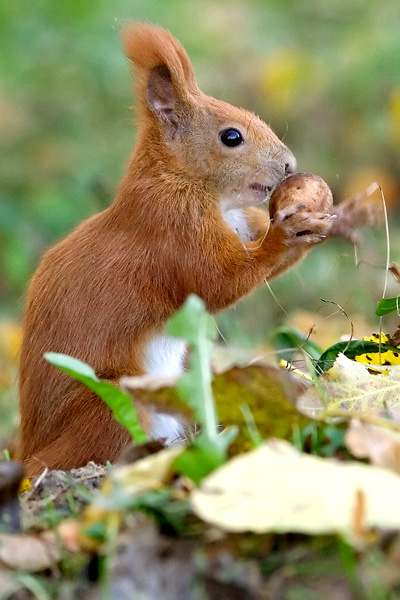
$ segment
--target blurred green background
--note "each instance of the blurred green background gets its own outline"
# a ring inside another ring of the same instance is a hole
[[[49,0],[3,0],[0,4],[0,121],[2,158],[0,162],[0,324],[2,385],[9,386],[8,360],[17,351],[25,287],[43,251],[89,215],[109,205],[136,136],[131,107],[134,102],[129,68],[120,46],[119,29],[130,18],[157,23],[170,29],[187,48],[202,91],[257,112],[282,137],[298,158],[298,170],[319,173],[331,186],[337,201],[363,190],[374,180],[381,184],[390,209],[392,259],[399,259],[396,216],[399,197],[400,165],[400,5],[398,0],[290,0],[248,1],[196,0],[185,2],[174,0],[105,0],[56,2]],[[356,268],[353,248],[344,242],[330,243],[315,250],[304,263],[271,285],[281,305],[266,287],[219,318],[220,329],[230,343],[264,343],[271,329],[286,319],[306,329],[318,319],[322,333],[329,327],[326,317],[336,309],[330,305],[319,311],[322,297],[344,306],[351,319],[379,329],[373,310],[383,288],[386,243],[384,226],[367,233],[357,255],[362,264]],[[398,295],[397,283],[390,281],[388,295]],[[342,318],[338,333],[347,333],[350,325]],[[387,329],[396,322],[397,316],[384,322]]]

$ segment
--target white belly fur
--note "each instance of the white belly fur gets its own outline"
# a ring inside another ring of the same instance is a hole
[[[183,441],[186,437],[184,427],[178,419],[171,415],[163,413],[153,413],[150,434],[153,439],[162,441],[165,445],[170,446]]]
[[[244,241],[248,241],[252,240],[252,232],[247,222],[246,216],[242,209],[236,209],[226,210],[222,209],[222,216],[225,221],[233,231],[235,231],[240,239]]]
[[[172,376],[183,374],[183,360],[186,349],[186,345],[185,341],[165,335],[160,334],[155,336],[150,342],[146,351],[144,364],[146,372],[150,375],[157,377]]]
[[[147,373],[155,377],[174,376],[184,373],[183,362],[186,349],[186,343],[182,340],[159,334],[155,336],[149,344],[146,351],[144,364]],[[152,417],[152,424],[150,434],[153,439],[160,439],[167,445],[171,445],[175,442],[182,441],[185,435],[184,428],[182,424],[174,417],[168,414],[160,413],[154,413]]]

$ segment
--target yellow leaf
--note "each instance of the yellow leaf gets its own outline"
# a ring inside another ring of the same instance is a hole
[[[309,389],[299,398],[297,408],[312,418],[318,418],[335,410],[343,408],[350,411],[356,411],[362,413],[369,413],[384,408],[397,408],[400,404],[400,365],[388,366],[373,365],[373,370],[377,374],[371,374],[369,365],[365,365],[351,360],[342,354],[339,354],[332,368],[319,377],[319,383],[325,398],[326,407],[322,402],[319,392],[315,387]]]
[[[390,471],[354,462],[345,463],[301,453],[284,440],[273,440],[244,455],[236,457],[202,481],[201,487],[191,492],[191,504],[195,513],[204,520],[231,532],[297,532],[307,534],[325,534],[337,532],[353,537],[373,527],[400,529],[400,477]]]
[[[104,523],[105,530],[118,529],[122,520],[121,511],[117,508],[104,508],[104,501],[110,499],[114,492],[122,492],[128,497],[145,491],[162,489],[169,480],[174,472],[173,465],[176,459],[185,449],[183,445],[176,445],[159,451],[131,464],[120,466],[115,466],[103,483],[100,491],[94,497],[92,504],[85,509],[79,543],[87,549],[96,549],[101,543],[86,533],[89,528],[99,523]]]
[[[176,445],[164,449],[154,454],[152,454],[132,464],[119,466],[112,470],[109,477],[104,484],[108,483],[111,487],[116,486],[123,487],[125,491],[132,495],[143,491],[160,489],[167,483],[174,471],[173,466],[176,459],[186,448],[182,445]]]

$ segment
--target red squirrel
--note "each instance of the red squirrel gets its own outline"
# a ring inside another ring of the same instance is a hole
[[[65,469],[82,466],[91,460],[101,463],[114,460],[129,440],[129,434],[115,421],[108,407],[92,392],[42,358],[46,351],[65,353],[92,365],[98,377],[117,383],[121,376],[181,374],[186,344],[162,333],[167,321],[192,293],[202,298],[211,314],[226,308],[288,268],[324,237],[329,227],[330,215],[302,211],[302,206],[279,212],[270,223],[265,211],[255,206],[267,201],[274,187],[296,168],[295,157],[268,126],[254,114],[203,94],[198,88],[190,61],[183,47],[168,31],[156,26],[134,23],[123,31],[124,49],[135,70],[138,123],[137,143],[112,205],[87,220],[45,254],[29,286],[24,319],[20,372],[20,433],[17,458],[24,463],[28,477],[36,475],[45,467]],[[138,417],[149,436],[170,442],[182,432],[177,419],[141,409]]]

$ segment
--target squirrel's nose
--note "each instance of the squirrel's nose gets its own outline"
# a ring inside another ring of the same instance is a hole
[[[287,176],[294,173],[295,172],[297,167],[297,163],[296,159],[292,153],[288,152],[284,158],[285,164],[285,175]]]

